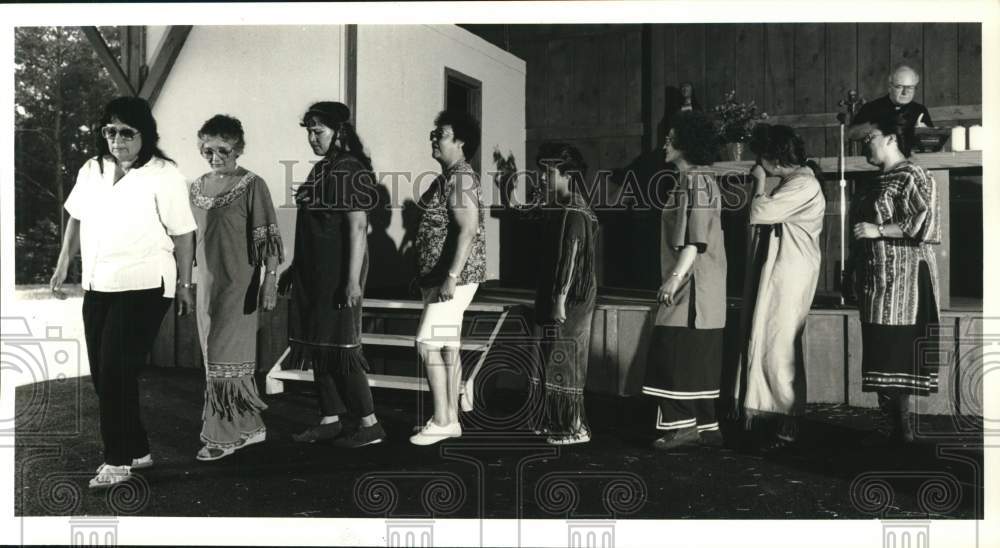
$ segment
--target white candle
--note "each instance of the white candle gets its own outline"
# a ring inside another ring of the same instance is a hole
[[[983,129],[981,125],[976,124],[969,127],[968,150],[982,150],[982,133]]]
[[[952,151],[962,151],[966,150],[966,128],[960,125],[952,128],[951,133],[951,147]]]

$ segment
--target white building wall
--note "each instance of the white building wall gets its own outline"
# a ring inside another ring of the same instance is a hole
[[[293,207],[280,207],[288,201],[288,184],[303,181],[316,158],[306,140],[306,132],[298,125],[308,105],[319,100],[343,100],[343,50],[344,31],[342,26],[195,26],[191,31],[154,106],[154,112],[161,136],[161,148],[174,159],[187,178],[192,180],[209,169],[206,161],[198,153],[196,133],[205,120],[220,112],[240,118],[246,133],[247,148],[238,163],[265,179],[277,208],[282,232],[286,242],[286,259],[291,259],[295,211]],[[147,49],[151,62],[165,30],[161,26],[147,32]],[[290,181],[282,162],[293,162]]]
[[[500,201],[494,196],[494,185],[488,173],[493,170],[492,153],[496,146],[505,154],[513,152],[521,167],[525,156],[525,88],[526,66],[524,61],[463,29],[450,25],[398,25],[392,26],[360,25],[358,32],[357,125],[378,173],[405,172],[415,174],[439,172],[439,165],[431,158],[428,134],[433,128],[433,119],[445,105],[445,67],[451,68],[482,82],[482,114],[481,175],[485,198],[488,204]],[[499,271],[499,222],[487,215],[488,273],[490,278],[497,278]],[[410,177],[400,179],[393,197],[394,206],[401,206],[405,199],[418,199]],[[399,209],[395,209],[388,233],[398,245],[404,233]],[[422,178],[421,188],[425,190],[433,175]],[[383,182],[388,185],[390,177],[382,175]]]

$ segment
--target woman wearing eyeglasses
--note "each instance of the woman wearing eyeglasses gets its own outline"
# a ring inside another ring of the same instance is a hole
[[[109,102],[101,115],[96,147],[99,153],[80,169],[75,185],[64,205],[70,217],[50,287],[57,296],[61,295],[69,264],[79,250],[82,258],[83,320],[91,375],[99,401],[100,428],[104,449],[104,462],[88,486],[103,489],[130,478],[132,469],[153,466],[147,434],[140,417],[137,375],[150,351],[164,315],[175,298],[178,316],[187,314],[193,307],[191,276],[196,224],[189,205],[185,178],[158,146],[157,124],[145,99],[122,96]]]
[[[205,360],[206,384],[201,440],[204,445],[195,457],[202,461],[218,460],[238,450],[265,440],[266,429],[259,413],[267,407],[260,398],[255,382],[257,314],[258,306],[268,311],[275,307],[277,291],[276,267],[283,257],[282,243],[270,194],[263,179],[236,163],[245,148],[245,134],[240,120],[224,115],[216,115],[205,122],[197,134],[199,151],[212,170],[196,179],[190,188],[190,198],[201,237],[196,249],[197,315],[200,341]]]
[[[661,262],[662,284],[656,296],[659,302],[649,349],[643,393],[658,399],[656,429],[663,435],[652,443],[655,450],[664,450],[695,443],[722,445],[715,407],[719,397],[722,360],[722,340],[726,317],[726,285],[727,265],[721,221],[721,193],[711,165],[717,152],[716,133],[711,120],[702,112],[686,111],[677,114],[664,146],[666,162],[672,162],[680,172],[677,184],[661,215]]]
[[[295,441],[309,443],[328,440],[338,447],[355,448],[380,443],[386,435],[375,414],[373,400],[366,373],[369,368],[361,347],[363,297],[369,264],[367,242],[368,214],[377,204],[378,197],[371,162],[350,120],[350,109],[342,103],[325,101],[310,105],[300,123],[307,131],[307,137],[314,154],[321,157],[296,193],[297,212],[294,255],[291,266],[281,274],[279,293],[292,292],[289,313],[289,342],[291,349],[287,367],[313,370],[321,416],[319,423],[294,436]],[[340,418],[348,413],[358,421],[358,427],[344,430]]]
[[[929,172],[909,160],[914,137],[913,128],[904,114],[891,114],[865,126],[864,149],[868,162],[880,169],[880,177],[852,202],[853,245],[851,262],[858,294],[862,329],[862,391],[877,393],[880,408],[889,417],[892,428],[888,438],[894,443],[913,442],[914,434],[910,419],[910,396],[935,394],[938,389],[937,359],[931,358],[937,349],[934,325],[939,322],[937,265],[933,245],[940,244],[939,206],[936,182]]]
[[[424,304],[416,338],[419,356],[425,367],[433,400],[434,414],[410,440],[414,445],[429,445],[462,434],[458,416],[461,380],[460,339],[464,313],[474,297],[478,284],[486,280],[486,253],[485,212],[478,175],[467,161],[478,149],[480,138],[479,123],[468,114],[460,111],[442,111],[435,120],[435,128],[430,135],[432,156],[441,166],[442,172],[422,195],[419,204],[422,214],[417,232],[416,243],[419,272],[418,280]]]

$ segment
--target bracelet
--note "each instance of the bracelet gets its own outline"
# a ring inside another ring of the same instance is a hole
[[[451,272],[448,272],[447,275],[450,278],[458,280],[458,275]]]
[[[680,274],[676,272],[672,272],[671,275],[671,277],[678,277],[678,278],[682,277],[681,274]]]
[[[266,270],[266,275],[276,275],[277,273],[277,271],[275,270],[268,270],[267,272]]]
[[[180,288],[190,288],[194,287],[194,283],[187,283],[177,282],[177,287]]]

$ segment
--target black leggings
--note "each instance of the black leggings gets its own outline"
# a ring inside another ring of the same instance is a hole
[[[132,459],[144,456],[150,452],[147,436],[140,417],[137,373],[145,362],[171,300],[162,296],[163,287],[144,290],[113,292],[85,291],[82,312],[92,380],[99,400],[101,434],[104,446],[104,462],[111,465],[131,465]]]

